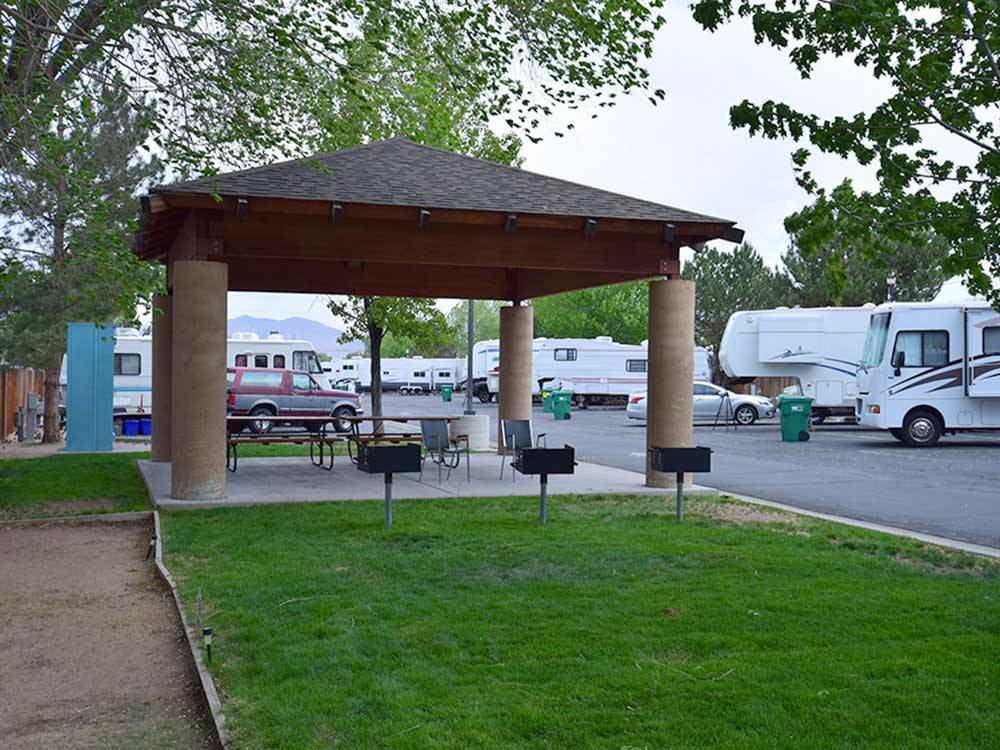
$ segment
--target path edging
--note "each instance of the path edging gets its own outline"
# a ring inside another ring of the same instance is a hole
[[[171,574],[163,562],[162,555],[162,537],[159,511],[153,510],[155,541],[155,561],[158,574],[170,589],[195,666],[220,744],[224,749],[229,746],[225,718],[217,690],[204,662],[196,639],[200,636],[190,626],[183,607],[176,584]]]
[[[1000,548],[981,545],[868,521],[796,507],[783,503],[727,491],[719,490],[720,495],[757,505],[773,508],[800,515],[900,537],[908,538],[930,544],[988,558],[1000,559]]]

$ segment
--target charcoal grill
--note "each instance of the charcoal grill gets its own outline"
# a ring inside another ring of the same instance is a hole
[[[683,495],[684,473],[708,473],[711,469],[711,458],[712,450],[707,447],[660,447],[654,446],[649,448],[651,467],[656,471],[676,474],[677,507],[676,511],[678,520],[683,520],[684,499]]]
[[[576,465],[574,447],[566,445],[562,448],[543,448],[537,447],[521,448],[517,450],[515,459],[511,465],[514,470],[526,475],[539,475],[540,481],[540,512],[539,519],[541,525],[547,525],[547,483],[549,474],[574,474]]]
[[[393,474],[399,472],[419,472],[421,468],[421,447],[415,444],[401,445],[369,445],[359,444],[358,451],[357,469],[372,474],[384,474],[385,486],[384,523],[386,528],[392,527],[392,492]]]

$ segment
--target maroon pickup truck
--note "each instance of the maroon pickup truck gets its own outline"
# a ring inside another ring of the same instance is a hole
[[[296,424],[294,417],[330,416],[335,429],[339,432],[350,431],[351,424],[345,418],[362,414],[360,395],[351,392],[324,388],[312,375],[303,371],[257,368],[227,368],[227,411],[230,416],[251,416],[288,417],[287,424]],[[270,431],[277,421],[264,419],[248,423],[252,432],[261,433]],[[306,428],[316,432],[321,428],[318,422],[305,423]]]

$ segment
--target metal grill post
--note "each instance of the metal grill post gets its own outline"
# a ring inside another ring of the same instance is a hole
[[[683,521],[684,505],[684,497],[683,493],[684,473],[682,472],[677,472],[676,477],[676,516],[678,521]]]
[[[547,525],[547,474],[540,474],[540,524],[544,526]]]
[[[384,474],[385,480],[385,493],[384,516],[384,523],[386,530],[392,527],[392,473],[388,472]]]

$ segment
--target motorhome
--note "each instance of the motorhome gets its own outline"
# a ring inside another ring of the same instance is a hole
[[[781,307],[771,310],[738,311],[730,317],[722,338],[719,353],[720,367],[729,378],[744,382],[764,377],[797,378],[802,394],[813,398],[814,421],[819,422],[830,416],[847,416],[853,418],[858,389],[856,374],[874,304],[858,307],[791,308]]]
[[[115,333],[113,373],[113,405],[116,416],[127,417],[150,413],[152,404],[152,337],[132,328],[118,328]],[[317,352],[311,343],[305,340],[287,339],[273,333],[264,339],[253,333],[237,333],[227,340],[226,365],[232,367],[263,367],[286,368],[307,371],[322,379],[321,383],[328,386]],[[64,357],[60,383],[66,383],[66,366]]]
[[[418,394],[440,390],[442,385],[458,386],[465,381],[466,360],[461,358],[429,358],[415,356],[403,358],[385,358],[381,359],[382,377],[382,390]],[[327,363],[329,377],[335,382],[350,378],[356,381],[359,391],[371,391],[371,358],[348,358]]]
[[[637,345],[617,343],[611,337],[601,336],[591,339],[561,339],[539,338],[533,341],[533,366],[532,379],[533,393],[539,395],[543,387],[571,390],[580,404],[623,403],[629,395],[647,389],[647,373],[648,341]],[[474,380],[477,396],[484,402],[495,399],[499,391],[499,340],[478,342],[474,347]],[[695,380],[710,380],[709,351],[703,347],[694,347]]]
[[[898,440],[912,446],[933,445],[944,434],[976,429],[1000,429],[1000,314],[983,300],[951,303],[887,303],[874,308],[859,367],[856,414],[863,425],[888,430]]]

